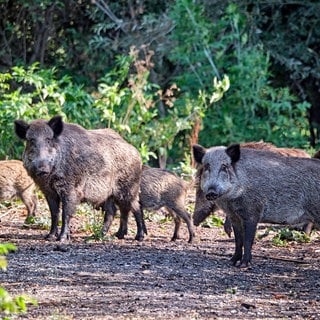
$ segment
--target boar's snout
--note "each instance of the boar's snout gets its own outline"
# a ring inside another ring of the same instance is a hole
[[[198,210],[200,209],[195,209],[195,211],[193,217],[193,223],[195,226],[199,226],[211,213],[211,208],[205,207],[205,208]]]
[[[49,161],[45,160],[37,160],[33,162],[33,170],[36,175],[40,177],[48,176],[50,173],[52,169],[52,168]]]
[[[212,188],[208,189],[208,190],[206,194],[206,199],[210,201],[212,201],[216,200],[219,196],[219,194],[215,189]]]
[[[193,223],[195,226],[199,226],[200,224],[200,218],[199,217],[195,217],[194,215],[193,219]]]

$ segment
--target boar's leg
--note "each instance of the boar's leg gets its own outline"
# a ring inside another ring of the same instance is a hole
[[[306,234],[306,235],[310,236],[311,233],[313,228],[313,222],[309,222],[307,223],[303,226],[303,230]]]
[[[105,235],[108,231],[114,218],[116,214],[117,209],[114,203],[111,199],[108,199],[103,205],[102,210],[103,208],[104,214],[104,222],[102,230],[102,235]]]
[[[137,226],[137,233],[135,239],[135,240],[142,241],[144,237],[144,233],[147,234],[147,231],[143,217],[143,213],[141,209],[139,203],[136,207],[132,206],[131,211],[133,212]],[[120,211],[120,225],[118,230],[116,233],[117,238],[122,240],[127,233],[128,227],[128,219],[129,211],[128,206],[123,206],[119,205]]]
[[[36,208],[37,204],[37,197],[34,195],[27,194],[29,195],[22,194],[21,197],[21,199],[25,205],[27,209],[28,215],[27,213],[27,217],[34,217],[35,215]]]
[[[169,208],[167,208],[167,209],[172,217],[173,217],[175,225],[174,232],[173,237],[172,235],[171,241],[174,241],[180,238],[179,235],[179,231],[181,224],[181,219],[174,211]]]
[[[124,239],[124,236],[127,235],[128,229],[127,227],[128,223],[128,217],[129,211],[128,209],[124,210],[120,205],[120,225],[118,230],[115,235],[119,239]]]
[[[232,229],[232,225],[229,217],[226,217],[223,227],[224,227],[224,231],[226,232],[230,239],[231,237]]]
[[[235,238],[235,252],[231,259],[231,261],[234,266],[238,264],[236,263],[239,261],[241,261],[243,253],[243,248],[244,232],[242,224],[240,220],[238,219],[233,219],[231,220]]]
[[[241,261],[240,267],[247,267],[251,263],[252,255],[251,251],[255,236],[256,232],[257,224],[257,222],[250,220],[245,220],[243,221],[244,231],[244,252],[243,257]]]
[[[144,237],[144,234],[147,234],[147,230],[145,224],[145,222],[143,216],[143,212],[139,205],[137,209],[133,209],[133,213],[136,221],[137,227],[137,233],[135,239],[135,240],[142,241]]]
[[[57,194],[54,195],[46,196],[46,198],[49,208],[51,216],[51,228],[49,233],[46,237],[46,239],[51,240],[56,239],[56,238],[58,235],[58,229],[59,215],[60,207],[59,209],[60,204],[60,200]]]
[[[194,211],[193,216],[193,222],[195,226],[199,226],[208,216],[214,212],[217,208],[214,202],[210,201],[207,200],[203,191],[199,188],[197,188],[196,195]]]
[[[75,194],[71,192],[69,192],[67,196],[66,194],[62,200],[62,222],[61,231],[59,235],[57,240],[59,241],[63,241],[71,239],[70,238],[70,236],[69,223],[72,216],[76,210],[77,206],[80,202]]]
[[[257,226],[257,222],[253,219],[244,219],[244,217],[249,215],[242,212],[238,212],[237,214],[233,214],[227,217],[227,218],[231,220],[232,225],[235,237],[235,252],[231,260],[234,265],[238,265],[239,261],[239,267],[242,268],[248,267],[251,262],[252,256],[251,252],[253,244]],[[250,216],[259,216],[258,214]]]
[[[191,243],[193,239],[194,235],[194,233],[191,221],[190,215],[182,209],[180,208],[168,208],[169,212],[171,213],[174,218],[175,223],[175,227],[174,234],[171,240],[174,241],[179,238],[179,235],[178,235],[181,223],[181,218],[184,220],[187,225],[189,234],[189,238],[188,242]]]

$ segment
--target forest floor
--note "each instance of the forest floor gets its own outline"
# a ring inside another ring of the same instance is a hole
[[[319,319],[320,315],[320,234],[318,230],[312,233],[311,242],[301,244],[293,242],[284,247],[274,246],[271,240],[274,233],[260,239],[256,239],[253,249],[253,264],[251,268],[241,269],[230,265],[229,261],[234,249],[234,240],[225,234],[222,227],[203,228],[199,227],[195,228],[196,236],[192,245],[187,242],[188,234],[185,224],[182,225],[181,238],[175,242],[170,241],[173,231],[173,222],[168,219],[162,221],[149,215],[146,220],[148,234],[142,242],[134,241],[136,226],[131,216],[129,233],[123,241],[109,236],[106,241],[88,241],[90,231],[83,220],[84,214],[78,214],[72,219],[73,231],[71,241],[62,244],[43,240],[48,231],[36,224],[28,226],[24,225],[25,214],[22,205],[0,210],[0,243],[14,243],[19,249],[7,256],[8,268],[6,272],[0,272],[0,284],[13,296],[25,294],[37,300],[38,306],[28,305],[27,313],[11,317],[11,319],[46,319],[50,320],[93,319],[145,319],[291,319]],[[40,209],[37,221],[48,219],[48,211]],[[120,221],[116,218],[110,231],[110,235],[117,230]],[[265,225],[260,225],[257,235],[263,235],[267,229]]]

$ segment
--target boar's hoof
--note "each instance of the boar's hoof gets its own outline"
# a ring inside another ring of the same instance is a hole
[[[144,237],[145,236],[137,234],[135,238],[135,240],[139,241],[143,241]]]
[[[242,261],[239,265],[238,267],[243,270],[246,269],[251,269],[252,267],[252,265],[250,261],[248,262]]]
[[[53,250],[54,251],[67,252],[71,249],[69,247],[62,245],[58,245],[54,247]]]
[[[57,237],[55,233],[49,233],[49,234],[45,236],[45,239],[49,241],[53,241],[56,240]]]
[[[171,241],[175,241],[180,238],[178,237],[180,236],[175,235],[171,238]]]
[[[57,241],[64,242],[70,240],[70,236],[71,235],[67,234],[63,233],[65,234],[60,234],[58,238],[57,237]]]
[[[122,232],[119,231],[115,233],[115,236],[119,239],[124,239],[125,234],[126,233]]]
[[[231,259],[230,258],[230,262],[233,266],[237,266],[239,261],[241,261],[242,257],[243,256],[233,255]]]

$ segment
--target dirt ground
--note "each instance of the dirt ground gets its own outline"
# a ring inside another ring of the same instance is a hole
[[[188,233],[184,223],[181,232],[181,238],[175,242],[170,241],[173,231],[173,221],[161,222],[157,219],[147,218],[146,223],[149,234],[142,243],[134,240],[136,228],[132,216],[130,220],[130,231],[125,240],[119,240],[111,237],[106,241],[86,241],[89,233],[83,230],[79,215],[73,218],[73,228],[72,241],[63,244],[43,240],[48,231],[36,226],[24,227],[25,214],[22,205],[15,208],[0,210],[0,243],[12,242],[18,246],[18,251],[8,254],[8,270],[0,273],[0,285],[12,295],[26,294],[38,300],[38,306],[29,306],[26,314],[12,317],[12,319],[50,319],[54,320],[87,319],[237,319],[320,319],[320,271],[319,267],[320,247],[320,232],[313,232],[311,242],[303,244],[292,243],[286,247],[274,247],[269,236],[255,242],[253,250],[253,268],[244,270],[228,265],[234,248],[234,242],[223,233],[223,228],[211,228],[197,227],[194,243],[187,243]],[[117,230],[119,221],[116,217],[110,234]],[[257,234],[263,234],[266,226],[260,226]],[[49,215],[46,211],[41,215]]]

